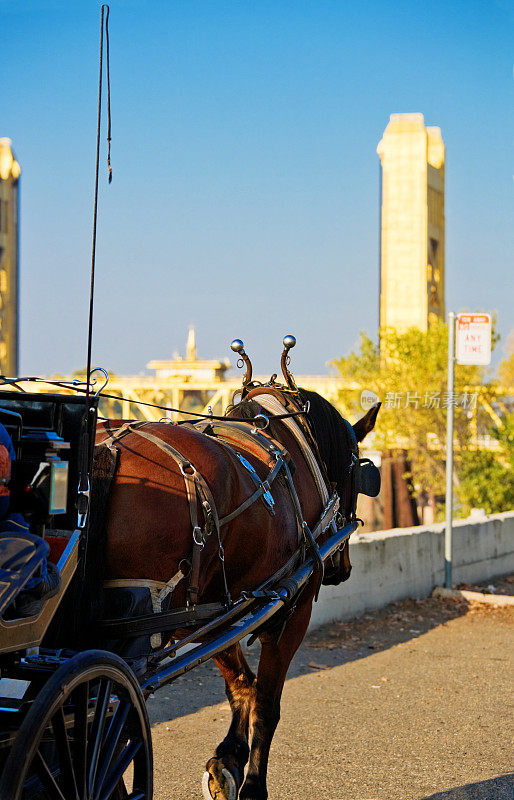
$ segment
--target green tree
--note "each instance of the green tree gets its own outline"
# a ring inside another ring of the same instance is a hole
[[[468,513],[473,508],[483,508],[486,513],[492,513],[506,511],[514,508],[514,482],[512,477],[514,473],[514,414],[509,414],[504,420],[503,426],[499,430],[493,431],[499,447],[499,451],[483,450],[462,452],[458,471],[459,477],[459,495],[464,513]]]
[[[444,495],[445,482],[446,407],[451,400],[447,394],[447,359],[448,331],[446,323],[439,323],[424,332],[414,327],[402,333],[391,330],[382,331],[379,345],[362,332],[358,349],[334,363],[347,383],[355,388],[349,393],[344,391],[346,410],[352,417],[362,413],[359,402],[361,390],[373,390],[383,403],[376,425],[375,446],[383,452],[404,454],[411,465],[411,477],[416,493]],[[477,429],[483,428],[491,422],[479,408],[475,393],[477,385],[480,394],[489,395],[488,385],[483,383],[485,371],[482,367],[456,365],[454,405],[456,461],[458,467],[461,454],[469,449]]]
[[[498,371],[500,382],[505,387],[514,387],[514,330],[512,330],[508,336],[506,349],[508,354],[506,358],[500,363]]]

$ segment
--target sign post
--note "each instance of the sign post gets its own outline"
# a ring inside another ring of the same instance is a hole
[[[448,340],[447,417],[446,462],[446,515],[445,538],[445,584],[446,588],[452,588],[452,533],[453,511],[453,434],[454,412],[454,372],[455,360],[458,364],[467,365],[476,365],[487,366],[491,360],[491,315],[486,313],[458,313],[455,326],[455,312],[448,312]],[[456,347],[455,344],[455,327],[456,329]]]
[[[446,500],[445,505],[446,515],[445,538],[445,588],[452,589],[452,533],[453,511],[453,437],[454,405],[453,401],[454,391],[455,338],[455,312],[449,312],[448,317],[448,363],[447,386],[447,396],[448,400],[447,409],[446,465]]]

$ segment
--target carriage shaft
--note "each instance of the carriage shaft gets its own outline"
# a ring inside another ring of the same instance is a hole
[[[290,577],[270,589],[270,599],[263,603],[256,609],[250,611],[231,625],[224,631],[205,643],[201,643],[180,657],[176,658],[144,680],[141,685],[142,690],[153,692],[238,642],[246,636],[257,631],[275,614],[293,601],[300,590],[312,576],[316,566],[313,558],[308,558]],[[319,546],[319,552],[323,562],[341,548],[358,526],[357,520],[349,523],[330,536],[325,543]],[[202,628],[195,633],[199,639],[202,634]]]

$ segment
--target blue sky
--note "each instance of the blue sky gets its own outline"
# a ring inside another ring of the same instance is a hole
[[[447,150],[446,219],[447,308],[497,311],[503,341],[513,326],[513,6],[507,2],[392,2],[201,0],[113,0],[111,7],[112,158],[114,177],[109,187],[102,159],[95,318],[94,360],[119,373],[140,372],[151,358],[169,358],[175,349],[183,350],[188,323],[196,323],[200,356],[209,358],[231,356],[228,346],[234,336],[243,337],[257,373],[277,370],[283,334],[291,331],[299,338],[292,363],[297,372],[324,372],[326,361],[348,352],[363,329],[375,335],[378,318],[378,141],[392,112],[422,111],[427,125],[440,125]],[[96,114],[99,3],[0,0],[0,48],[2,55],[0,94],[0,135],[11,137],[22,168],[21,363],[24,373],[65,372],[85,364]]]

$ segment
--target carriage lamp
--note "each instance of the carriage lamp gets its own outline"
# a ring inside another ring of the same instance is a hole
[[[48,513],[50,515],[62,514],[66,513],[67,509],[68,473],[68,462],[62,460],[58,457],[54,455],[48,458],[46,465],[49,469]]]

